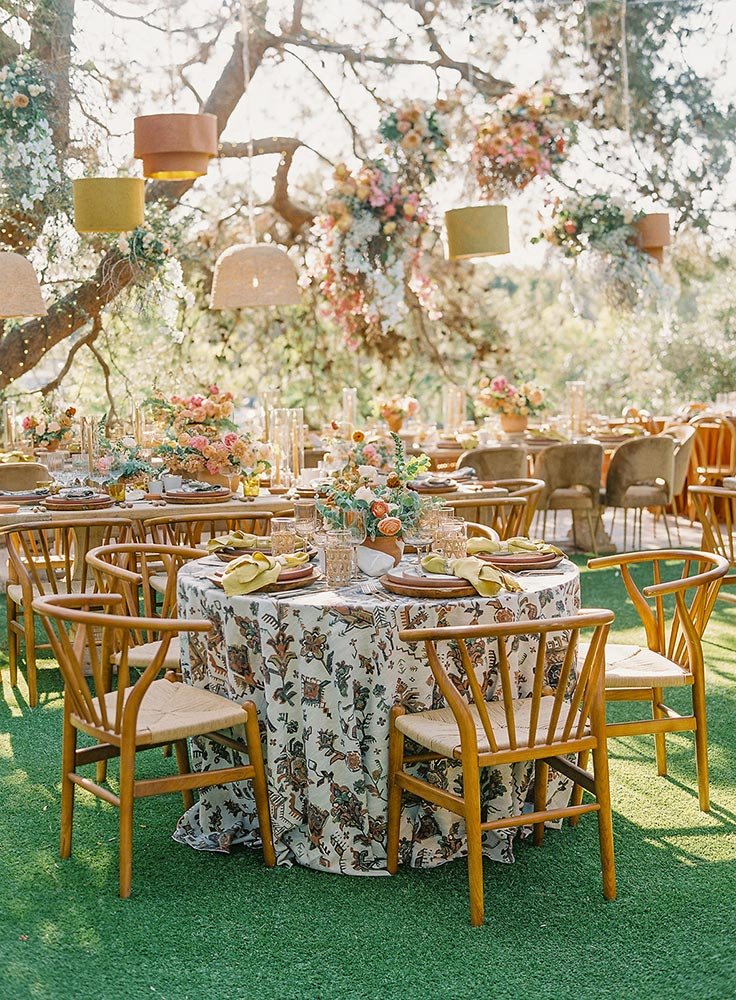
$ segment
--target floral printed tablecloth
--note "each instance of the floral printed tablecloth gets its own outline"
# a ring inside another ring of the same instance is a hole
[[[580,607],[579,574],[572,562],[564,561],[554,573],[521,576],[523,593],[502,592],[492,599],[418,600],[393,596],[373,580],[336,591],[320,589],[294,596],[258,594],[229,598],[208,579],[221,564],[210,558],[185,565],[179,575],[179,610],[182,617],[207,618],[213,622],[212,633],[182,637],[182,665],[186,681],[238,701],[252,699],[257,706],[263,738],[277,862],[349,874],[385,873],[389,710],[397,701],[412,709],[440,707],[443,703],[422,650],[399,641],[398,630],[406,625],[423,627],[558,617],[575,613]],[[234,844],[258,844],[256,812],[249,782],[203,789],[197,803],[180,819],[173,838],[197,849],[226,851]],[[409,797],[404,800],[401,850],[404,863],[430,868],[467,853],[463,819],[441,808]],[[532,764],[522,763],[483,771],[483,802],[488,818],[518,814],[523,807],[532,777]],[[191,740],[192,764],[197,769],[229,767],[237,753],[204,739]],[[537,641],[520,637],[515,649],[517,696],[531,694]],[[496,698],[495,644],[479,640],[473,645],[479,680],[488,699]],[[514,831],[486,832],[484,853],[497,860],[512,863]],[[458,788],[460,766],[450,761],[416,765],[444,787]],[[553,687],[562,663],[564,642],[548,641],[545,671]],[[550,774],[549,798],[556,803],[567,801],[570,786],[561,775]]]

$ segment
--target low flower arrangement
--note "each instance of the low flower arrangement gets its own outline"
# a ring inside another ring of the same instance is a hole
[[[446,152],[449,144],[442,112],[446,108],[443,101],[430,106],[424,102],[410,101],[391,112],[380,122],[379,131],[393,157],[404,166],[407,172],[431,182],[435,180],[437,163]]]
[[[22,429],[25,435],[30,441],[33,447],[54,450],[63,444],[69,443],[73,437],[73,419],[77,411],[73,406],[62,410],[54,410],[50,407],[44,406],[41,416],[27,415],[22,419]]]
[[[375,405],[375,410],[388,425],[392,432],[398,431],[406,418],[415,416],[419,409],[419,404],[417,399],[411,396],[405,395],[377,401]]]
[[[566,158],[569,128],[563,123],[556,109],[556,98],[550,90],[537,88],[532,90],[512,92],[501,99],[491,117],[479,127],[471,156],[478,184],[485,197],[490,198],[506,196],[525,189],[534,179],[547,177]]]
[[[475,400],[476,409],[482,414],[495,413],[507,416],[522,416],[526,417],[543,412],[547,405],[545,393],[541,387],[531,382],[525,382],[518,386],[513,384],[503,376],[497,376],[492,379],[484,376],[480,381]]]
[[[232,393],[222,391],[214,384],[203,393],[185,397],[174,395],[168,398],[153,394],[146,402],[154,418],[165,426],[164,439],[155,451],[171,472],[189,476],[209,475],[231,477],[239,474],[254,475],[270,468],[267,445],[253,440],[250,434],[239,432],[232,419],[234,407]]]
[[[429,468],[430,459],[425,455],[407,459],[402,441],[397,435],[393,435],[395,457],[393,466],[386,477],[386,484],[378,484],[379,477],[375,468],[370,465],[359,466],[351,462],[327,489],[327,497],[317,505],[320,513],[328,523],[337,528],[342,527],[342,512],[361,511],[365,517],[367,538],[372,541],[384,538],[400,538],[414,526],[420,514],[422,502],[417,492],[407,488],[407,484]]]
[[[105,485],[117,483],[133,485],[145,483],[156,475],[156,469],[147,461],[133,438],[125,437],[116,441],[111,441],[100,431],[97,442],[99,456],[95,464],[96,470]]]
[[[350,461],[358,467],[367,466],[372,468],[382,475],[388,475],[392,470],[395,460],[395,445],[392,437],[375,437],[367,438],[363,431],[357,430],[352,434],[352,448],[349,457]]]
[[[432,295],[421,269],[422,241],[429,228],[428,211],[420,191],[411,187],[382,161],[371,161],[353,173],[342,163],[334,171],[335,184],[313,228],[317,243],[308,259],[309,270],[324,297],[326,317],[342,329],[346,344],[353,348],[363,346],[381,353],[390,353],[395,347],[395,328],[408,316],[407,289],[412,290],[422,302]]]

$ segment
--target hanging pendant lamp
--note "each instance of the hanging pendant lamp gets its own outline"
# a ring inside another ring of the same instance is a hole
[[[633,223],[637,236],[637,247],[662,264],[664,257],[664,247],[671,244],[669,213],[650,213]]]
[[[74,180],[73,185],[74,207],[74,224],[79,233],[128,232],[143,224],[144,217],[144,182],[142,178],[122,177],[107,178],[96,177]]]
[[[47,314],[38,279],[32,264],[23,256],[14,252],[0,252],[0,319],[4,319],[43,316]]]
[[[297,271],[293,263],[283,250],[271,244],[262,243],[252,245],[240,244],[232,246],[223,252],[216,262],[213,279],[210,308],[221,309],[260,306],[286,306],[299,304],[300,300]]]
[[[170,113],[139,116],[134,120],[134,157],[143,160],[144,177],[165,180],[192,179],[206,174],[210,159],[217,155],[218,145],[217,118],[212,114],[178,114]]]
[[[506,205],[478,205],[449,210],[445,214],[448,258],[452,260],[463,260],[486,256],[506,254],[510,252],[507,210]]]

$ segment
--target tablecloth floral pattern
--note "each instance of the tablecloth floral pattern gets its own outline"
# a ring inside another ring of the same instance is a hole
[[[321,870],[364,875],[385,873],[389,710],[397,702],[412,710],[443,705],[422,649],[410,647],[397,638],[400,627],[474,624],[555,617],[575,613],[581,605],[577,567],[565,560],[554,574],[522,577],[524,593],[502,592],[492,599],[418,600],[390,595],[374,582],[333,591],[324,589],[294,596],[259,594],[229,598],[209,580],[217,564],[211,558],[186,565],[179,574],[179,615],[211,619],[214,630],[204,636],[182,637],[182,665],[186,681],[238,701],[252,699],[257,706],[263,735],[277,863],[297,863]],[[203,789],[197,803],[180,819],[173,838],[198,849],[227,851],[234,844],[258,844],[256,812],[249,782]],[[407,796],[403,805],[401,851],[403,863],[430,868],[467,853],[463,819],[445,810]],[[483,803],[488,818],[517,814],[522,810],[532,776],[532,764],[522,763],[484,771]],[[520,636],[515,647],[517,696],[531,694],[537,641]],[[486,698],[496,698],[495,645],[478,639],[471,649]],[[237,753],[200,738],[191,742],[193,766],[198,769],[228,767]],[[484,853],[498,861],[512,862],[514,830],[485,834]],[[444,762],[415,765],[444,787],[458,788],[459,764]],[[545,665],[546,682],[554,686],[562,661],[564,644],[559,636],[548,643]],[[570,791],[565,778],[551,774],[549,801],[566,801]]]

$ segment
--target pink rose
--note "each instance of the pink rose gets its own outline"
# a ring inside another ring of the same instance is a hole
[[[211,386],[210,384],[208,391],[210,395],[215,396],[219,394],[219,388],[216,384],[212,384]]]
[[[239,439],[237,434],[233,432],[230,432],[224,435],[223,441],[224,445],[228,448],[232,448],[237,444]]]

